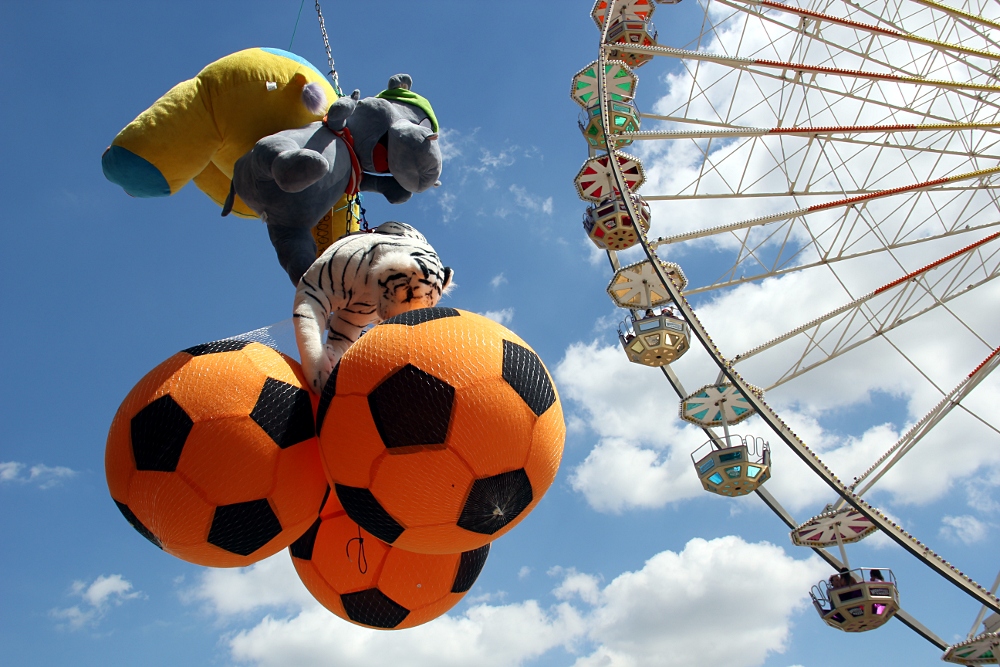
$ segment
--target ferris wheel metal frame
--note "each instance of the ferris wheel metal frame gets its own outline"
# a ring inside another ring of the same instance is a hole
[[[1000,165],[889,189],[846,192],[846,197],[782,213],[753,218],[725,226],[653,240],[636,224],[637,239],[656,279],[690,326],[691,335],[707,352],[718,369],[718,382],[733,385],[775,436],[788,447],[840,498],[831,510],[849,507],[928,567],[982,605],[969,636],[970,641],[988,609],[1000,614],[1000,600],[995,596],[1000,577],[989,590],[968,577],[862,497],[881,476],[939,422],[1000,363],[1000,347],[995,349],[863,474],[846,485],[764,400],[762,391],[746,381],[734,366],[769,345],[776,345],[795,336],[805,336],[812,344],[826,336],[835,336],[830,359],[872,340],[830,333],[845,318],[858,315],[862,306],[876,295],[892,294],[892,299],[869,319],[876,331],[885,331],[910,321],[930,309],[908,312],[901,306],[928,272],[942,268],[955,285],[946,286],[939,300],[942,304],[1000,275],[1000,250],[982,260],[982,248],[1000,236],[998,231],[879,288],[754,349],[728,359],[721,353],[685,295],[698,294],[699,288],[683,291],[684,286],[671,279],[669,266],[656,254],[656,247],[715,234],[750,229],[778,221],[794,221],[818,210],[862,205],[870,200],[944,187],[997,189],[1000,185],[984,179],[1000,172]],[[707,62],[756,71],[833,76],[908,83],[976,94],[1000,92],[1000,86],[766,60],[734,57],[669,47],[608,43],[608,32],[616,11],[623,12],[630,0],[607,0],[601,22],[597,4],[592,12],[601,29],[596,81],[602,128],[613,128],[610,107],[614,91],[608,91],[607,65],[623,52]],[[590,155],[623,156],[622,139],[664,140],[684,138],[749,137],[780,133],[809,135],[846,133],[862,143],[864,135],[906,130],[912,133],[1000,128],[1000,123],[954,123],[945,121],[903,126],[888,125],[767,128],[711,126],[686,130],[603,132],[603,146],[590,145]],[[769,9],[819,23],[826,21],[861,31],[1000,62],[1000,42],[997,53],[931,40],[885,25],[863,23],[768,0],[708,0],[738,11]],[[643,212],[633,197],[635,176],[624,174],[619,158],[604,160],[622,205],[632,220],[641,221]],[[1000,28],[1000,24],[931,0],[912,0],[972,27]],[[941,650],[955,649],[901,608],[895,615],[906,625]],[[799,524],[763,486],[753,491],[793,531]],[[967,264],[971,254],[979,252],[981,275],[974,284],[954,280],[961,270],[950,267]],[[669,364],[659,367],[680,400],[688,393]],[[803,354],[778,385],[810,370]],[[822,547],[810,547],[836,570],[845,563]],[[927,241],[923,239],[886,239],[886,250]],[[778,262],[753,280],[803,268],[778,266]],[[706,436],[722,450],[723,438],[710,426],[701,426]],[[615,249],[606,250],[612,268],[617,272],[621,268]],[[822,258],[824,264],[852,256],[843,252]],[[969,228],[947,231],[929,240],[968,232]],[[746,283],[746,276],[737,277],[734,272],[726,286]],[[670,121],[680,119],[654,114],[639,114],[645,118]],[[973,227],[971,231],[1000,225],[997,221]],[[685,198],[652,195],[647,200]],[[745,239],[740,253],[752,254]]]

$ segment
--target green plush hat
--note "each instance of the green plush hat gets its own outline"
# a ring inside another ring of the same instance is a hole
[[[433,131],[437,132],[439,129],[439,125],[430,102],[422,96],[402,87],[384,90],[375,97],[412,105],[417,107],[423,111],[430,119]]]

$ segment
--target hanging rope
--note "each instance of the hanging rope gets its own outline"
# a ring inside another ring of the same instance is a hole
[[[338,75],[335,66],[322,12],[319,0],[315,0],[315,10],[316,10],[328,61],[329,71],[329,75],[332,81],[333,86],[338,96],[343,96],[343,92],[339,85]]]
[[[290,51],[292,50],[292,46],[297,29],[298,24],[300,19],[305,0],[301,1],[295,24],[292,35],[290,41],[288,49]]]

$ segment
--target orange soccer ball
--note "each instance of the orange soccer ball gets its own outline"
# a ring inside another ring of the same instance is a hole
[[[261,343],[232,339],[196,346],[175,354],[147,374],[129,393],[113,419],[106,448],[105,464],[109,491],[120,511],[138,532],[165,551],[194,564],[221,567],[245,566],[282,550],[301,535],[314,523],[328,485],[320,463],[314,424],[313,400],[297,363]]]
[[[389,319],[369,331],[346,352],[325,387],[319,404],[320,450],[332,488],[350,517],[378,539],[405,550],[430,554],[451,554],[478,549],[511,529],[535,507],[554,480],[561,458],[565,434],[563,415],[554,384],[538,356],[521,339],[501,325],[481,315],[449,308],[431,308],[411,311]]]
[[[325,607],[338,616],[359,625],[383,629],[403,629],[423,624],[445,613],[461,600],[477,579],[486,561],[490,548],[489,544],[468,552],[441,555],[419,554],[392,547],[375,538],[348,517],[335,495],[331,493],[318,519],[309,530],[289,548],[294,567],[308,590]]]

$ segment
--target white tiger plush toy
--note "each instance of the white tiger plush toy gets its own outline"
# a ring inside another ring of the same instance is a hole
[[[312,389],[320,394],[330,374],[350,345],[356,341],[366,326],[379,323],[398,314],[419,308],[434,307],[452,285],[452,269],[443,266],[437,254],[421,233],[411,226],[401,222],[385,222],[371,231],[348,235],[336,241],[312,264],[299,281],[294,304],[293,319],[303,372]],[[324,343],[322,334],[329,332]]]

